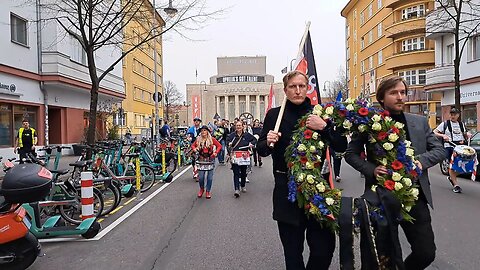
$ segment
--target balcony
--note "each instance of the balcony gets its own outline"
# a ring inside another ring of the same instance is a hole
[[[442,8],[437,8],[431,12],[427,15],[425,24],[426,30],[426,38],[435,39],[445,35],[453,34],[455,28],[452,21],[448,19],[448,15]]]
[[[385,3],[385,7],[388,8],[394,8],[402,4],[402,2],[406,2],[403,0],[386,0]]]
[[[432,69],[426,71],[426,84],[427,86],[445,83],[450,83],[454,82],[454,66],[452,65],[448,65],[444,66],[438,66]]]
[[[398,69],[402,69],[410,67],[419,66],[434,65],[435,61],[434,60],[435,53],[433,49],[427,49],[429,50],[424,50],[410,51],[398,53],[391,56],[385,59],[386,68],[391,70]]]
[[[425,18],[424,16],[420,16],[398,21],[389,26],[388,25],[385,29],[387,39],[388,38],[397,38],[401,36],[415,34],[420,33],[424,33],[425,31]]]

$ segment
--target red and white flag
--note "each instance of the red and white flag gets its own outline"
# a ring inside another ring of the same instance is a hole
[[[266,113],[267,112],[272,108],[276,107],[275,94],[274,96],[273,88],[273,84],[271,84],[271,85],[268,97],[268,105],[266,109]]]
[[[307,96],[310,100],[312,105],[320,104],[321,100],[317,78],[315,62],[312,45],[311,41],[310,32],[308,31],[306,36],[304,46],[303,44],[303,49],[297,57],[297,64],[295,70],[298,70],[306,74],[308,78],[308,87]]]

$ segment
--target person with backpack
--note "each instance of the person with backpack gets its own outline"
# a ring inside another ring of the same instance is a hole
[[[467,140],[471,137],[471,133],[467,132],[464,122],[459,121],[460,114],[460,110],[453,108],[450,111],[450,120],[444,121],[433,131],[436,136],[444,141],[444,146],[446,153],[446,157],[450,162],[455,147],[448,142],[452,142],[457,145],[465,145]],[[458,184],[457,177],[458,173],[449,168],[449,174],[448,179],[453,187],[453,192],[457,193],[461,193],[462,191],[461,187]]]

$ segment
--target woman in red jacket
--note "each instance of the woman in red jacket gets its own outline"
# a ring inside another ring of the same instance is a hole
[[[197,195],[200,199],[202,197],[205,190],[204,183],[205,175],[207,175],[206,194],[206,198],[209,199],[211,198],[211,189],[213,178],[215,158],[221,150],[222,146],[215,138],[211,136],[210,131],[208,127],[204,125],[200,129],[200,134],[192,145],[192,150],[198,154],[198,158],[196,163],[198,167],[199,173],[199,183],[200,189]]]

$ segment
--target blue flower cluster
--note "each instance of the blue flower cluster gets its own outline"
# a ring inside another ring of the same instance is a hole
[[[295,177],[293,176],[294,175],[290,176],[290,179],[288,183],[288,191],[289,189],[288,196],[288,200],[293,203],[294,202],[296,201],[297,185],[295,181]]]

